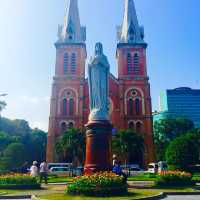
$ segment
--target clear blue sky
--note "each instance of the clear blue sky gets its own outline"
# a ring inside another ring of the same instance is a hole
[[[51,91],[52,78],[54,74],[55,62],[55,52],[54,43],[57,38],[57,26],[63,22],[66,0],[1,0],[0,11],[0,94],[5,92],[9,94],[5,99],[8,104],[7,109],[3,111],[3,115],[12,119],[17,118],[25,119],[29,121],[31,126],[47,129],[49,112],[49,99]],[[200,88],[200,52],[199,48],[200,40],[200,0],[135,0],[137,12],[140,24],[144,25],[146,35],[145,40],[149,43],[147,54],[148,72],[150,77],[151,89],[153,104],[153,110],[157,109],[159,92],[168,88],[184,86],[195,88]],[[79,0],[79,4],[81,23],[87,26],[87,42],[88,58],[93,52],[94,46],[96,41],[102,41],[105,53],[108,57],[111,64],[111,70],[116,76],[116,64],[115,60],[116,42],[116,26],[122,23],[124,4],[124,0]]]

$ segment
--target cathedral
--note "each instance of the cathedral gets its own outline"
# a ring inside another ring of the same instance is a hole
[[[110,113],[110,119],[115,131],[122,129],[132,129],[136,132],[143,135],[145,144],[145,149],[143,157],[144,165],[154,161],[154,155],[152,127],[152,112],[150,90],[149,78],[147,74],[146,55],[147,44],[144,40],[144,31],[143,27],[139,25],[135,7],[134,0],[125,0],[124,18],[121,26],[117,27],[117,33],[118,41],[116,45],[116,53],[118,76],[116,77],[110,73],[109,78],[109,91]],[[56,141],[66,129],[74,127],[82,129],[88,121],[89,111],[89,100],[88,81],[85,74],[86,68],[87,51],[86,44],[86,28],[80,25],[80,21],[78,5],[78,0],[69,0],[64,20],[64,24],[58,27],[58,39],[55,44],[56,50],[56,56],[55,75],[53,78],[52,93],[50,105],[50,112],[47,151],[47,162],[57,162],[59,161],[55,151],[55,145]]]

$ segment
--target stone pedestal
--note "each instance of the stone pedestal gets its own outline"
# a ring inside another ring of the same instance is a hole
[[[112,166],[112,153],[111,149],[112,133],[112,128],[113,128],[110,122],[108,121],[89,121],[87,125],[86,126],[87,131],[86,132],[86,159],[84,169],[84,174],[88,175],[96,172],[103,171],[107,171],[111,170]]]

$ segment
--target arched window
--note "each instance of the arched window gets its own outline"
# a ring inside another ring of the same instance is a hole
[[[76,54],[74,53],[72,53],[71,58],[71,72],[74,73],[76,72],[77,65]]]
[[[133,69],[132,68],[132,61],[131,54],[129,53],[127,53],[127,67],[128,73],[132,73]]]
[[[70,130],[71,129],[74,127],[74,123],[72,122],[70,122],[68,126]]]
[[[67,100],[65,99],[63,99],[63,107],[62,105],[63,109],[63,115],[67,115]]]
[[[134,72],[137,73],[139,72],[139,55],[140,54],[136,53],[134,55]]]
[[[69,60],[68,53],[65,53],[64,56],[64,65],[63,70],[64,68],[64,74],[67,74],[68,70],[68,66],[69,62],[68,64]]]
[[[130,27],[129,32],[129,41],[134,41],[134,38],[135,32],[133,28],[134,27]]]
[[[128,107],[129,115],[132,116],[134,111],[133,104],[133,99],[129,99],[128,102]]]
[[[141,133],[142,129],[142,125],[141,122],[137,122],[136,125],[136,133]]]
[[[62,132],[65,132],[67,130],[67,126],[66,122],[62,122],[61,124],[61,128]]]
[[[71,117],[74,113],[74,100],[71,98],[69,101],[69,114]]]
[[[136,115],[140,115],[140,99],[136,99],[135,102],[135,107]]]
[[[134,122],[129,122],[128,127],[130,129],[134,129]]]

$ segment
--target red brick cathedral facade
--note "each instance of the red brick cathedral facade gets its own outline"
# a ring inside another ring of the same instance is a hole
[[[144,30],[138,23],[137,17],[133,0],[125,0],[125,7],[123,23],[117,30],[118,40],[116,54],[118,73],[118,78],[111,74],[109,80],[110,94],[110,118],[112,123],[116,129],[133,129],[137,132],[144,135],[145,143],[145,148],[144,161],[147,163],[154,161],[153,143],[152,136],[152,115],[150,89],[149,79],[147,74],[146,57],[146,51],[147,45],[144,41]],[[56,50],[56,64],[55,75],[53,79],[51,103],[48,135],[47,156],[47,162],[53,162],[58,161],[55,151],[55,143],[63,131],[70,127],[83,128],[88,121],[89,109],[89,105],[88,82],[85,76],[85,65],[87,56],[86,47],[86,28],[80,26],[80,21],[77,0],[69,0],[64,25],[59,27],[58,34],[58,40],[55,44]]]

